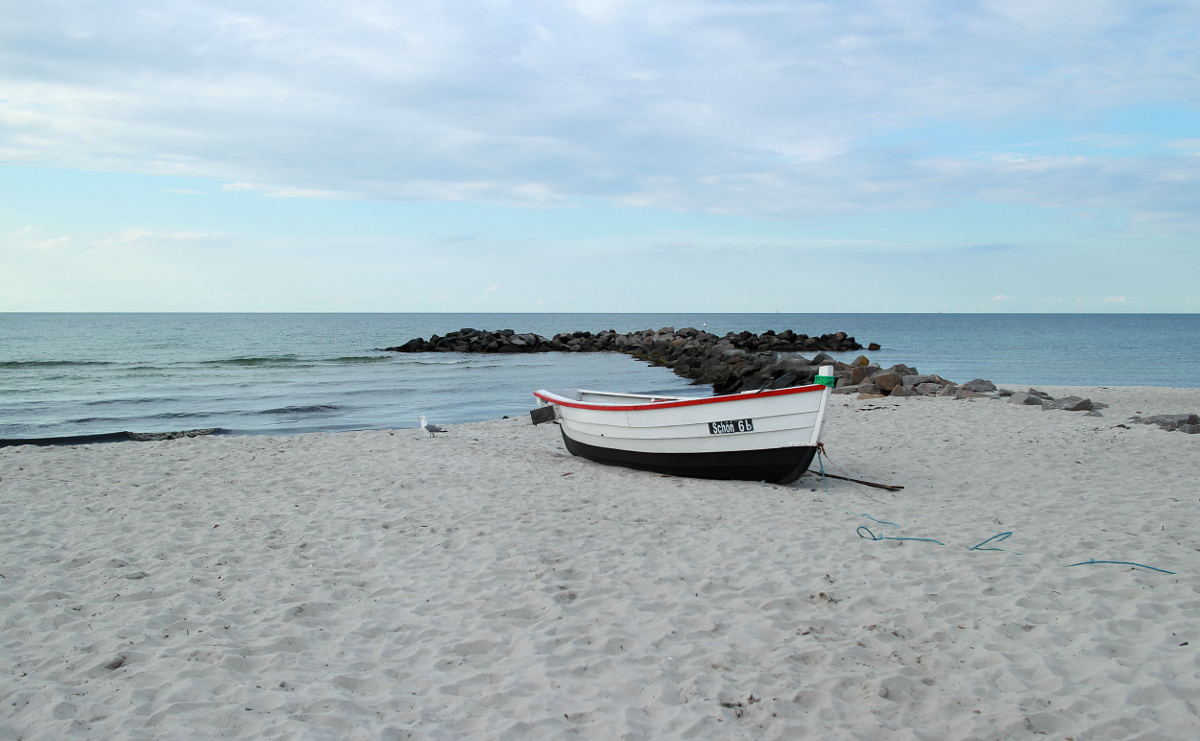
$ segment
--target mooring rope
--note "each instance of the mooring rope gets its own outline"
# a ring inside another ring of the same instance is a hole
[[[823,458],[824,448],[823,444],[818,443],[817,448],[817,455],[820,474],[826,490],[827,496],[831,496],[829,488],[828,478],[825,473],[823,463]]]
[[[1065,567],[1069,567],[1094,564],[1118,564],[1135,566],[1160,572],[1173,575],[1178,573],[1138,563],[1125,561],[1103,560],[1097,560],[1093,558],[1085,562],[1066,565]]]
[[[860,538],[876,541],[888,540],[928,542],[945,546],[942,541],[930,538],[875,535],[867,526],[860,526],[855,530]],[[1006,531],[992,536],[968,549],[972,551],[984,551],[1007,552],[1016,555],[1024,555],[1019,552],[996,547],[988,544],[1002,542],[1013,536],[1013,531]],[[1177,576],[1176,572],[1130,561],[1100,560],[1092,558],[1087,561],[1065,565],[1067,567],[1096,564],[1109,564],[1128,565]],[[831,495],[827,476],[824,469],[824,458],[826,454],[823,444],[817,444],[818,468],[823,481],[827,495]],[[857,513],[847,510],[847,514],[856,514],[880,524],[901,527],[896,523],[877,519],[866,513]]]
[[[847,510],[848,513],[853,514],[859,514],[859,516],[865,517],[875,522],[880,524],[891,525],[899,528],[900,527],[897,523],[886,521],[879,520],[875,518],[869,514],[865,513],[855,513],[851,511]]]
[[[916,541],[930,542],[945,546],[945,544],[938,540],[927,538],[905,537],[883,536],[878,536],[865,526],[859,526],[856,531],[861,538],[868,539],[875,541],[885,540]],[[864,530],[867,534],[863,535]]]
[[[1017,555],[1023,555],[1017,552],[995,547],[984,547],[989,543],[994,542],[1000,542],[1007,539],[1013,535],[1013,531],[1008,531],[993,536],[971,548],[968,550],[994,551],[1011,552]]]

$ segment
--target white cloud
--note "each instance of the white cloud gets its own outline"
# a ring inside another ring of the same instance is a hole
[[[133,227],[128,227],[119,232],[95,239],[92,243],[95,247],[120,250],[204,242],[223,238],[227,236],[219,233],[185,232],[159,232]]]
[[[1103,299],[1103,303],[1121,304],[1126,303],[1126,298],[1123,296],[1111,296]]]
[[[1010,301],[1014,300],[1013,298],[1003,294],[998,294],[990,300],[994,302]]]
[[[1171,141],[1166,143],[1167,148],[1187,150],[1189,154],[1200,155],[1200,138],[1192,138],[1190,139],[1183,139]]]
[[[1194,100],[1200,52],[1190,31],[1200,28],[1200,8],[1187,4],[1149,6],[1129,0],[1083,5],[1065,0],[953,2],[782,3],[762,1],[483,0],[458,2],[371,0],[224,3],[219,0],[133,0],[119,4],[72,4],[69,14],[49,0],[0,6],[0,161],[78,168],[212,177],[272,197],[473,200],[546,206],[590,197],[637,205],[778,217],[930,207],[972,199],[1079,209],[1124,209],[1168,229],[1200,228],[1200,165],[1184,140],[1173,157],[1064,157],[1004,151],[990,157],[929,157],[906,145],[868,146],[869,138],[941,121],[976,129],[1041,118],[1069,121],[1077,141],[1130,142],[1141,138],[1085,130],[1087,116],[1108,110]]]
[[[34,248],[44,250],[51,249],[68,244],[71,241],[69,237],[64,236],[36,242],[32,245]]]
[[[341,192],[308,188],[237,182],[224,184],[218,188],[222,191],[248,191],[259,192],[268,197],[289,198],[310,198],[339,199],[352,198],[352,194]]]
[[[11,248],[27,251],[49,251],[70,244],[72,240],[69,236],[45,237],[40,236],[41,230],[32,226],[26,226],[11,233],[11,237],[0,241],[0,249]]]

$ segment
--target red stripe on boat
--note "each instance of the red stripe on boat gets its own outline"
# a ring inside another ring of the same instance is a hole
[[[826,389],[825,385],[817,384],[808,386],[794,387],[750,393],[730,394],[704,398],[670,401],[615,405],[616,404],[593,404],[566,399],[555,396],[543,396],[539,390],[533,394],[538,398],[551,403],[572,408],[607,411],[632,411],[652,409],[662,409],[714,403],[738,401],[760,398],[818,391]]]

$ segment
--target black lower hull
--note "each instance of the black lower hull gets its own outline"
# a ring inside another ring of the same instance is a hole
[[[816,452],[816,447],[802,446],[764,450],[705,453],[649,453],[601,448],[573,440],[562,430],[564,443],[570,453],[599,463],[686,477],[710,479],[764,481],[786,485],[799,478],[808,468]]]

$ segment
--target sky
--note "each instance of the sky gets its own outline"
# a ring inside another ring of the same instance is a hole
[[[929,312],[1198,312],[1200,306],[1200,3],[1148,0],[866,0],[862,1],[488,0],[27,0],[0,4],[0,311]]]

